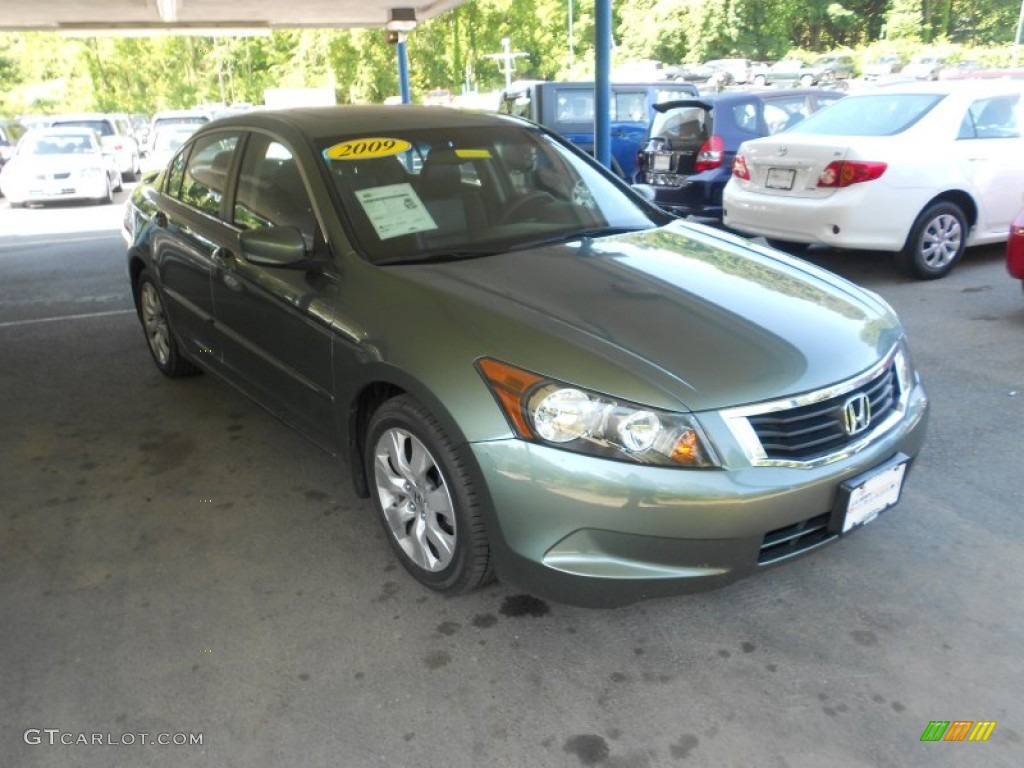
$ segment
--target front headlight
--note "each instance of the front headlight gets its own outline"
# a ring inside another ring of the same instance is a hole
[[[488,358],[478,360],[477,367],[517,435],[523,439],[581,453],[645,464],[695,468],[717,467],[719,461],[693,415],[651,408],[573,386]]]

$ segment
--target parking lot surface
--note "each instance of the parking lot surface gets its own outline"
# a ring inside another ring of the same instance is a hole
[[[497,584],[467,596],[446,600],[417,585],[396,563],[368,502],[353,497],[343,467],[212,376],[170,381],[156,372],[130,304],[117,206],[12,211],[0,205],[0,529],[0,766],[417,766],[714,766],[800,768],[871,766],[1018,766],[1024,763],[1024,614],[1024,501],[1018,476],[1024,409],[1024,294],[1005,274],[1000,247],[977,249],[945,280],[923,283],[898,276],[887,256],[810,251],[810,259],[878,292],[900,312],[933,405],[929,437],[898,506],[838,544],[720,591],[602,611],[565,607]],[[930,721],[996,721],[987,743],[921,742]]]

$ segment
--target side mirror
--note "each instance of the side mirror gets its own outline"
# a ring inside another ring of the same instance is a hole
[[[311,266],[313,262],[308,259],[305,241],[300,231],[294,226],[270,226],[243,231],[240,237],[242,255],[245,260],[255,265],[284,268],[305,268]]]
[[[645,184],[633,184],[631,186],[632,190],[636,192],[648,202],[652,203],[656,203],[656,196],[652,186]]]

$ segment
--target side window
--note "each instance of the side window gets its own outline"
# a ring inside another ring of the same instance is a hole
[[[238,139],[237,135],[214,135],[200,138],[193,146],[193,150],[185,168],[183,179],[178,197],[183,202],[212,216],[219,216],[221,204],[228,181],[228,172]]]
[[[172,197],[180,198],[180,194],[182,182],[184,175],[185,162],[188,154],[188,148],[186,147],[179,152],[173,160],[169,167],[165,182],[164,192]]]
[[[592,122],[594,118],[594,97],[592,92],[575,89],[556,91],[557,113],[557,119],[561,122]]]
[[[313,247],[316,230],[316,221],[309,195],[303,181],[297,164],[289,149],[269,136],[254,133],[248,142],[243,158],[232,218],[234,223],[244,229],[273,226],[294,226],[302,233],[309,249]]]
[[[757,135],[761,133],[757,106],[752,102],[739,102],[732,105],[731,109],[734,123],[742,131]]]
[[[1020,138],[1019,112],[1021,107],[1019,95],[1003,95],[975,101],[970,107],[962,123],[958,138]]]
[[[765,104],[764,111],[764,120],[770,135],[789,129],[804,119],[810,114],[811,110],[805,98],[801,96],[774,100]]]
[[[612,109],[611,120],[623,122],[646,122],[648,114],[647,96],[645,91],[632,91],[626,92],[614,91],[612,98]]]

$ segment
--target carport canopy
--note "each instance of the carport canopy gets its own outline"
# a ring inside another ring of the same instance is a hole
[[[217,29],[248,29],[389,27],[408,30],[409,22],[422,22],[459,5],[464,0],[401,0],[389,2],[377,0],[237,0],[228,3],[224,0],[6,0],[0,19],[0,29],[111,33],[120,31],[143,30],[187,31],[194,28],[216,34]]]
[[[286,0],[235,0],[229,3],[224,0],[7,0],[0,21],[0,30],[27,30],[60,31],[81,34],[130,34],[134,31],[189,31],[214,35],[231,31],[288,28],[381,27],[402,33],[410,31],[418,23],[458,6],[464,0],[435,0],[431,3],[412,0]],[[611,0],[595,0],[595,157],[606,167],[611,167],[610,122]],[[397,45],[403,102],[409,102],[408,77],[404,35]]]

